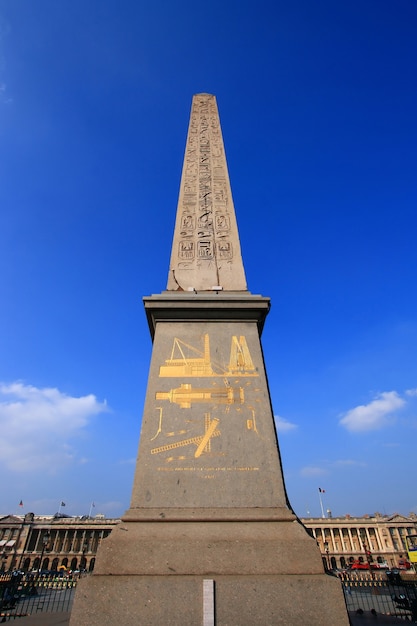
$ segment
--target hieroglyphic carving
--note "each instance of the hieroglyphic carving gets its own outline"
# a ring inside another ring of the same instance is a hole
[[[229,231],[230,229],[230,221],[228,216],[223,213],[218,213],[215,218],[216,228],[219,231]]]
[[[179,245],[179,258],[181,259],[185,259],[189,260],[194,259],[194,242],[190,241],[181,241]]]
[[[229,239],[231,227],[230,217],[228,213],[228,179],[219,119],[215,99],[206,93],[194,98],[191,114],[184,165],[181,200],[182,213],[180,220],[178,255],[180,266],[184,267],[184,262],[211,261],[217,258],[223,261],[230,261],[233,257],[233,247]]]
[[[208,239],[204,239],[206,240],[199,240],[198,243],[198,258],[201,259],[212,259],[214,255],[213,243],[214,242]]]
[[[232,253],[232,246],[231,242],[225,242],[221,241],[216,243],[216,254],[217,258],[225,260],[229,260],[232,259],[233,254]]]
[[[247,289],[240,248],[239,238],[216,100],[214,96],[209,94],[197,94],[193,99],[183,167],[167,290],[200,291],[215,291],[212,287],[221,286],[224,291],[243,291]],[[195,246],[182,245],[186,241],[192,241]]]

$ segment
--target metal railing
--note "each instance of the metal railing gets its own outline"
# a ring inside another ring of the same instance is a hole
[[[393,575],[382,573],[360,573],[356,574],[346,573],[340,575],[341,580],[349,613],[370,613],[374,615],[389,615],[417,624],[417,581],[402,579],[398,573]]]
[[[59,612],[71,612],[78,577],[63,576],[53,572],[48,574],[36,573],[25,574],[17,573],[0,575],[0,622],[6,622],[18,618],[42,612],[54,613]],[[350,614],[357,613],[371,613],[375,615],[391,615],[417,624],[417,581],[401,579],[400,575],[391,576],[381,573],[372,574],[366,573],[340,573],[339,575],[345,596],[347,608]]]
[[[71,612],[77,580],[76,578],[60,576],[56,573],[40,574],[36,573],[24,574],[15,573],[0,576],[0,623],[41,612]]]

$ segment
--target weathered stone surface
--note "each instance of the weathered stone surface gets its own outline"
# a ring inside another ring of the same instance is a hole
[[[224,290],[235,291],[246,290],[246,282],[241,255],[240,244],[216,100],[215,96],[208,94],[197,94],[193,99],[183,167],[167,290],[184,290],[209,291],[216,287],[220,287]]]
[[[241,521],[215,522],[165,522],[123,523],[113,531],[112,538],[103,543],[95,573],[114,575],[144,575],[149,574],[162,576],[181,575],[205,576],[211,573],[226,575],[246,575],[297,574],[301,571],[305,574],[321,574],[323,570],[320,555],[304,527],[296,521],[265,522]],[[132,557],[132,546],[136,546],[134,559]]]
[[[178,321],[157,324],[140,440],[138,460],[132,496],[131,509],[138,507],[253,507],[287,507],[282,478],[282,472],[277,449],[273,415],[268,390],[256,322],[202,322],[186,323]]]
[[[298,574],[289,576],[215,576],[215,626],[322,626],[326,624],[334,626],[348,626],[347,615],[340,592],[340,582],[323,574],[314,576]],[[110,586],[103,578],[93,576],[82,585],[76,593],[81,593],[84,601],[82,612],[77,605],[73,611],[71,622],[80,626],[98,623],[102,626],[111,626],[115,624],[126,626],[195,626],[203,623],[203,577],[193,576],[144,576],[140,577],[126,576],[113,576]],[[97,620],[96,598],[100,598],[100,621]]]

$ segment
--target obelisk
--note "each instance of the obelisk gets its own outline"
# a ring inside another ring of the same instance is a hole
[[[70,625],[177,626],[261,626],[277,624],[284,626],[348,626],[348,620],[340,581],[325,574],[317,545],[290,508],[285,488],[260,338],[270,300],[248,292],[216,100],[212,94],[197,94],[193,99],[176,218],[167,290],[143,299],[153,342],[153,349],[131,503],[121,522],[100,547],[94,574],[79,586]]]

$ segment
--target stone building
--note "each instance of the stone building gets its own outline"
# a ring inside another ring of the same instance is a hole
[[[338,568],[344,568],[354,561],[369,561],[393,568],[400,566],[400,560],[407,557],[406,535],[417,535],[417,514],[411,513],[408,517],[397,514],[389,516],[376,513],[372,515],[366,515],[362,517],[352,517],[348,515],[343,517],[313,518],[302,519],[305,526],[311,530],[320,548],[324,564],[331,569]]]
[[[107,519],[103,516],[87,517],[71,517],[59,515],[51,516],[35,516],[32,512],[22,516],[9,515],[0,518],[0,567],[1,571],[20,569],[27,571],[37,569],[57,571],[61,568],[72,570],[82,570],[93,571],[97,550],[102,540],[110,534],[112,529],[119,520],[115,519]]]
[[[0,518],[0,571],[19,569],[27,571],[35,569],[54,570],[64,569],[93,571],[98,547],[120,520],[116,519],[108,519],[101,515],[93,517],[35,516],[32,512],[24,516],[8,515]],[[390,567],[398,567],[401,559],[407,556],[405,536],[417,534],[417,514],[411,514],[407,517],[399,514],[388,516],[376,513],[372,516],[354,517],[302,518],[302,522],[312,533],[320,548],[324,565],[330,568],[342,568],[357,560],[367,561],[366,551],[369,551],[373,561],[381,564],[385,563]]]

